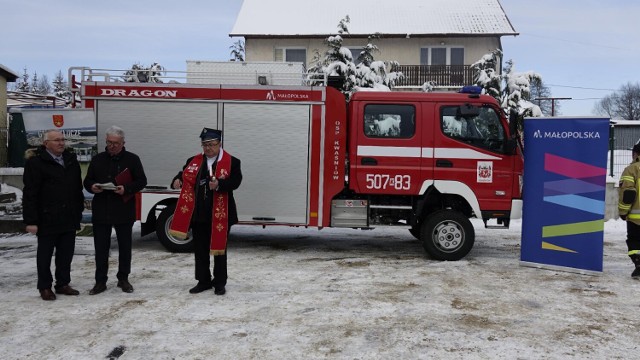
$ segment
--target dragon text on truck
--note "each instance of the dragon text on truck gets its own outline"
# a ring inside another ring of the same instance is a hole
[[[485,226],[508,227],[510,219],[520,217],[523,159],[504,114],[494,99],[485,95],[457,93],[379,92],[356,92],[348,103],[340,92],[331,87],[128,83],[108,81],[86,81],[82,83],[83,106],[94,110],[99,135],[113,124],[126,130],[126,147],[140,156],[150,185],[137,196],[137,208],[143,235],[155,230],[165,246],[174,251],[187,250],[191,241],[174,238],[167,233],[179,192],[169,189],[170,182],[188,157],[200,152],[197,135],[203,127],[222,129],[224,148],[242,161],[243,184],[236,194],[240,224],[364,228],[380,226],[405,226],[423,245],[433,259],[456,260],[465,256],[473,246],[475,235],[469,217],[484,219]]]

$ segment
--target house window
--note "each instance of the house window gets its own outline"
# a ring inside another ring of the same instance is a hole
[[[447,49],[445,48],[431,48],[431,58],[430,65],[447,65]]]
[[[410,138],[414,136],[415,132],[415,108],[411,105],[386,105],[370,104],[365,106],[364,119],[364,135],[371,138]]]
[[[464,65],[464,48],[450,48],[450,65]]]
[[[445,47],[435,47],[431,48],[420,48],[420,65],[464,65],[464,48],[458,47],[453,47],[449,48]]]
[[[362,48],[348,48],[350,51],[351,52],[354,64],[358,65],[360,62],[358,59],[358,58],[363,50]]]
[[[305,65],[307,60],[306,55],[306,49],[286,48],[277,48],[274,52],[274,61],[283,62],[301,62]]]

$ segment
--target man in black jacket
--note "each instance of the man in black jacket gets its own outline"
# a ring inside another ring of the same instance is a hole
[[[125,139],[125,134],[123,130],[115,125],[106,130],[106,150],[92,158],[84,182],[85,189],[95,194],[92,203],[92,219],[94,239],[96,268],[95,275],[96,285],[89,291],[90,295],[100,294],[107,289],[109,248],[110,248],[112,228],[115,229],[118,243],[119,255],[119,266],[117,274],[118,281],[117,286],[121,288],[123,292],[132,293],[133,288],[128,279],[131,269],[132,229],[133,225],[136,220],[134,195],[146,186],[147,180],[142,164],[138,156],[124,149]]]
[[[177,210],[174,214],[173,222],[182,221],[184,226],[192,229],[193,237],[195,261],[195,277],[198,282],[189,292],[195,294],[213,288],[216,295],[224,295],[226,291],[227,273],[226,239],[231,226],[239,222],[233,193],[240,185],[242,180],[241,165],[240,160],[232,156],[221,148],[222,134],[220,130],[204,128],[200,135],[203,153],[189,158],[182,170],[174,178],[171,185],[172,189],[181,189],[181,197],[185,196],[196,200],[184,205],[190,207],[190,211],[177,206]],[[213,280],[212,281],[210,266],[210,254],[214,254]],[[224,219],[226,223],[213,224],[213,219]],[[189,217],[182,214],[190,213]],[[223,201],[223,206],[217,201]],[[212,228],[216,228],[216,234]]]
[[[26,162],[23,175],[23,220],[29,233],[37,234],[37,264],[38,280],[37,287],[43,300],[55,300],[56,296],[51,289],[53,279],[50,268],[52,256],[55,248],[55,294],[78,295],[78,291],[69,286],[71,265],[75,247],[75,235],[80,226],[84,204],[82,189],[81,171],[76,155],[65,149],[65,140],[63,134],[56,130],[48,130],[43,135],[43,145]]]

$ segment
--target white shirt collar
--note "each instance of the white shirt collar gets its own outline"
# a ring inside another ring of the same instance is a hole
[[[215,160],[219,159],[223,156],[224,150],[221,148],[217,156],[215,157],[209,158],[205,156],[207,159],[207,161],[215,161]],[[209,163],[211,164],[213,162]]]

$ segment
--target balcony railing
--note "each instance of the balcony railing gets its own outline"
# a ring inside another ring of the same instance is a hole
[[[425,82],[432,81],[436,86],[447,87],[460,87],[473,84],[474,80],[475,70],[468,65],[399,65],[395,68],[404,74],[404,78],[396,82],[396,86],[404,86],[421,87]]]

